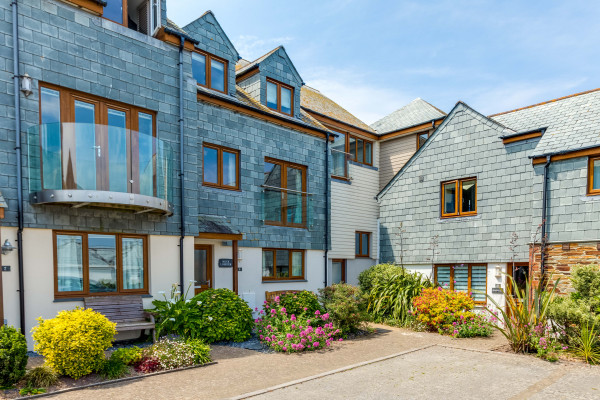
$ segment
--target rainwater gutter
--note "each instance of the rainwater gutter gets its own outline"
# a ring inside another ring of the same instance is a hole
[[[182,296],[184,292],[184,249],[185,227],[185,191],[184,186],[185,182],[184,175],[184,108],[183,69],[183,52],[186,38],[180,35],[179,60],[179,113],[180,147],[180,219],[180,232],[181,232],[179,244],[180,260],[179,270],[180,278],[180,289]]]
[[[544,165],[543,182],[542,205],[542,216],[541,239],[541,244],[540,248],[541,252],[540,263],[541,282],[543,283],[545,276],[545,258],[547,227],[547,206],[548,176],[549,168],[551,161],[551,156],[547,154],[546,158],[546,162]]]
[[[328,260],[329,240],[330,218],[330,187],[329,164],[329,156],[330,146],[329,148],[330,133],[326,133],[325,163],[325,227],[324,242],[325,246],[324,261],[324,287],[327,287],[328,283]]]

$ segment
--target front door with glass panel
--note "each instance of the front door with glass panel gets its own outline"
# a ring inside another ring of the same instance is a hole
[[[194,282],[195,280],[194,289],[195,287],[194,293],[197,294],[212,287],[212,246],[206,245],[195,245],[194,256]]]
[[[340,259],[333,259],[332,262],[332,283],[336,284],[341,283],[347,283],[346,276],[346,260]]]

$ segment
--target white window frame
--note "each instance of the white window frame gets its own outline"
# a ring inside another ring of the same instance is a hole
[[[155,35],[161,27],[161,0],[148,0],[150,8],[149,16],[150,20],[148,26],[150,27],[149,31],[151,36]],[[153,27],[154,18],[156,12],[156,17],[157,25]]]

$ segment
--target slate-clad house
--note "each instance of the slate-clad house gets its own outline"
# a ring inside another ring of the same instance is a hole
[[[562,277],[561,291],[568,291],[568,277],[571,265],[600,262],[600,236],[598,231],[600,167],[600,91],[595,90],[487,117],[460,101],[430,137],[378,195],[380,204],[382,260],[399,262],[401,258],[406,266],[430,275],[439,283],[454,289],[473,292],[476,302],[486,304],[486,292],[503,302],[499,289],[506,289],[505,273],[512,274],[520,284],[528,274],[539,280],[541,270],[551,280]],[[404,232],[402,246],[397,239],[400,223]]]

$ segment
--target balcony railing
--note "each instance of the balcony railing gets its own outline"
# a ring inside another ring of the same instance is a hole
[[[349,179],[350,178],[349,169],[349,162],[351,159],[351,154],[343,151],[332,148],[331,150],[332,160],[332,165],[333,169],[332,174],[333,176],[338,177]]]
[[[292,227],[310,229],[313,225],[313,209],[314,195],[309,193],[263,185],[261,202],[262,208],[262,219],[266,225],[270,225]]]
[[[173,154],[169,144],[150,135],[118,127],[80,123],[58,123],[35,126],[29,128],[27,138],[30,199],[32,203],[67,203],[77,207],[89,205],[108,207],[125,207],[141,212],[155,212],[172,214]]]

